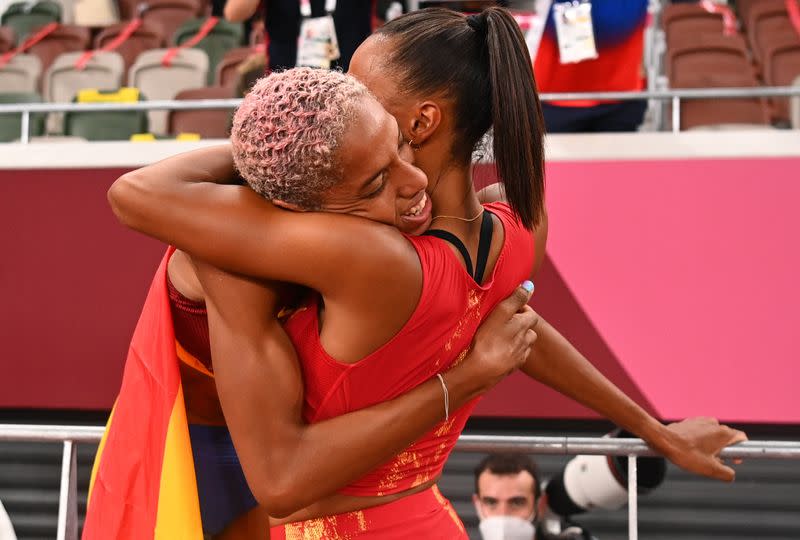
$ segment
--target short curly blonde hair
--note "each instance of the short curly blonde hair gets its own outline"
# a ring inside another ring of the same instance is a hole
[[[273,73],[257,81],[235,114],[231,134],[231,140],[235,165],[242,176],[254,190],[269,200],[280,200],[310,210],[320,209],[324,193],[341,178],[338,153],[342,139],[363,97],[371,95],[365,86],[352,77],[340,72],[307,68],[295,68],[281,72]]]

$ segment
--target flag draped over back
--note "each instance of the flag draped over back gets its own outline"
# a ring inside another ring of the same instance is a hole
[[[199,540],[203,538],[196,482],[167,287],[167,263],[175,248],[170,248],[165,255],[153,280],[129,348],[121,389],[96,456],[91,481],[87,513],[82,540]]]

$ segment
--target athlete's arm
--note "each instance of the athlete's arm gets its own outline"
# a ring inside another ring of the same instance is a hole
[[[227,0],[223,9],[224,18],[229,21],[236,22],[245,21],[255,14],[255,13],[261,0]]]
[[[709,418],[694,418],[665,426],[650,415],[606,378],[553,327],[545,320],[540,318],[536,328],[538,338],[522,370],[531,377],[596,411],[618,425],[642,438],[655,450],[661,453],[677,465],[691,472],[730,482],[735,476],[733,469],[722,464],[718,456],[720,451],[730,445],[746,440],[745,433],[719,424],[716,420]]]
[[[592,409],[627,430],[642,438],[655,450],[661,453],[677,465],[691,472],[730,482],[734,477],[734,470],[722,464],[718,457],[721,450],[730,445],[747,439],[744,433],[719,424],[716,420],[708,418],[694,418],[665,426],[649,414],[620,390],[600,372],[548,322],[540,318],[536,330],[538,336],[531,353],[522,370],[533,378]]]
[[[440,381],[435,377],[397,399],[311,425],[305,424],[302,416],[303,394],[302,374],[293,346],[275,316],[277,297],[265,286],[248,278],[233,276],[198,262],[197,271],[206,295],[214,372],[220,402],[248,483],[257,500],[274,516],[283,517],[331,494],[397,454],[444,418],[444,397]],[[499,305],[477,333],[472,351],[465,361],[445,374],[452,410],[491,387],[526,358],[535,335],[530,329],[537,316],[525,306],[529,295],[521,286],[510,298]]]
[[[347,215],[311,212],[291,212],[276,207],[243,185],[216,185],[236,179],[230,145],[220,145],[175,156],[123,175],[109,188],[108,199],[117,217],[125,225],[167,243],[225,270],[259,278],[303,284],[327,295],[362,291],[361,284],[369,282],[380,292],[381,301],[401,302],[409,297],[408,291],[418,290],[422,281],[418,258],[412,246],[395,228]],[[346,254],[348,264],[342,264]]]
[[[681,467],[696,473],[727,481],[734,479],[734,470],[722,464],[718,458],[719,452],[727,446],[747,439],[744,433],[720,425],[716,420],[709,418],[693,418],[665,426],[650,415],[620,390],[592,365],[573,345],[545,320],[540,318],[537,328],[538,337],[531,355],[521,370],[533,378],[586,406],[647,441],[650,446]],[[546,212],[533,232],[536,251],[534,274],[543,260],[548,228]],[[498,183],[485,187],[478,195],[481,202],[505,201],[502,185]]]

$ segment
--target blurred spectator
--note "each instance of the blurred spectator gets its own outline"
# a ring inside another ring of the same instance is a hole
[[[535,462],[527,454],[515,453],[494,453],[486,456],[475,468],[475,492],[473,496],[473,502],[480,521],[479,528],[483,540],[595,540],[588,531],[573,523],[563,527],[559,519],[546,530],[544,520],[548,508],[542,496],[541,481]],[[555,516],[549,515],[547,520],[552,521]]]
[[[267,54],[270,71],[294,67],[297,59],[297,44],[301,23],[300,2],[296,0],[265,0],[265,26],[269,42]],[[372,0],[337,0],[333,16],[341,58],[331,67],[340,67],[346,71],[349,66],[350,59],[358,46],[371,34],[373,5]],[[227,0],[224,11],[225,18],[231,21],[244,21],[253,16],[259,7],[260,0]],[[311,17],[321,17],[325,15],[325,0],[311,0]]]
[[[479,527],[484,540],[533,540],[535,533],[534,520],[536,516],[536,507],[541,494],[537,470],[533,460],[527,455],[514,453],[502,454],[489,454],[475,468],[475,492],[473,500],[480,522]]]
[[[17,540],[12,524],[1,502],[0,503],[0,540]]]
[[[253,30],[257,18],[263,12],[263,8],[259,9],[261,6],[261,1],[257,2],[253,13],[240,21],[243,23],[245,42],[247,42]],[[225,18],[225,12],[226,0],[210,0],[211,14],[209,15],[221,18]],[[241,22],[238,20],[231,20],[234,22]],[[257,24],[261,24],[260,19]]]
[[[238,81],[236,87],[236,95],[243,98],[250,90],[257,80],[263,76],[266,68],[266,59],[263,54],[254,53],[237,67],[238,77]]]
[[[644,42],[643,37],[647,16],[648,0],[604,0],[591,2],[591,20],[598,57],[573,63],[563,63],[559,49],[559,37],[554,20],[554,12],[560,4],[573,4],[557,0],[550,9],[546,29],[542,38],[535,61],[534,70],[540,92],[574,92],[637,91],[643,88],[641,68]],[[603,102],[587,101],[547,102],[543,107],[547,130],[552,133],[634,131],[642,122],[646,106],[646,101]]]

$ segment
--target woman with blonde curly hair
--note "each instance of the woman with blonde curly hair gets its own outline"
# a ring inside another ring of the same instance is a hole
[[[193,153],[123,176],[109,194],[119,217],[129,226],[170,243],[235,275],[197,263],[207,298],[217,388],[250,486],[269,512],[291,523],[271,529],[274,538],[467,538],[463,526],[434,486],[475,402],[449,410],[447,369],[457,365],[468,351],[477,327],[495,305],[528,277],[543,254],[544,225],[543,198],[544,181],[541,112],[525,43],[513,18],[503,9],[493,8],[470,18],[443,10],[424,10],[392,21],[354,55],[353,69],[397,119],[388,116],[371,97],[362,97],[357,106],[334,109],[334,115],[290,112],[292,107],[323,106],[327,98],[289,86],[267,79],[255,87],[236,116],[231,145]],[[329,456],[349,453],[344,437],[332,437],[326,451],[296,456],[275,436],[253,434],[280,426],[281,410],[293,412],[312,424],[387,401],[434,377],[440,380],[445,396],[444,419],[437,427],[366,474],[345,479],[348,474],[315,477],[318,487],[312,495],[297,490],[302,480],[277,481],[280,466],[298,467],[301,459],[323,463]],[[673,461],[690,470],[727,480],[734,473],[715,458],[721,448],[744,435],[701,418],[664,427],[614,387],[544,320],[538,320],[537,338],[522,371],[591,407],[643,438]],[[273,352],[290,348],[273,318],[279,302],[257,279],[298,283],[315,291],[284,326],[300,361],[303,386],[283,387],[286,379],[297,380],[298,367],[273,365]],[[508,203],[481,203],[472,185],[470,155],[490,126],[494,131],[494,156]],[[258,398],[244,399],[237,392],[256,371],[266,388]],[[418,234],[436,221],[437,229],[422,236],[408,236],[386,225],[335,213],[362,215]],[[235,165],[254,189],[269,198],[272,204],[245,187],[212,183],[232,181]],[[241,371],[233,359],[252,361],[259,369]],[[411,149],[425,176],[410,168]]]
[[[221,538],[263,538],[268,523],[263,512],[236,520],[257,504],[244,477],[226,425],[226,418],[237,433],[240,450],[250,465],[247,472],[257,497],[263,502],[280,493],[272,509],[299,508],[358,478],[417,439],[443,418],[441,381],[434,376],[398,398],[308,426],[290,402],[302,385],[293,351],[280,340],[269,339],[276,331],[286,339],[279,325],[264,329],[264,323],[272,320],[272,309],[288,304],[292,290],[270,286],[275,296],[261,294],[268,289],[257,287],[250,297],[263,313],[250,316],[236,331],[268,338],[256,345],[269,347],[269,367],[255,357],[264,349],[248,349],[227,364],[225,355],[212,358],[205,301],[208,292],[217,291],[207,269],[197,272],[187,254],[170,248],[155,278],[132,343],[130,358],[103,451],[96,460],[97,477],[90,498],[83,538],[150,538],[150,513],[166,488],[184,493],[189,507],[194,496],[199,504],[199,517],[181,515],[180,530],[189,531],[199,524],[206,535]],[[274,75],[260,82],[238,112],[234,132],[240,165],[257,191],[286,207],[310,210],[346,200],[334,194],[347,192],[348,175],[358,178],[389,174],[396,191],[419,197],[426,182],[420,171],[409,164],[410,150],[397,139],[396,122],[381,108],[362,84],[341,73],[299,69]],[[534,335],[528,331],[536,318],[530,308],[522,309],[530,293],[520,287],[485,322],[464,362],[446,372],[449,404],[455,408],[489,388],[525,359]],[[168,373],[171,367],[178,369],[184,398],[196,488],[168,475],[155,484],[144,481],[162,442],[158,424],[161,410],[173,410],[172,403],[162,404],[161,382],[150,373]],[[407,210],[416,204],[398,199],[391,212],[386,204],[364,208],[364,216],[410,230],[419,228],[420,217]],[[190,177],[205,178],[204,163],[215,151],[202,151],[192,158]],[[111,200],[124,200],[127,182],[147,170],[128,175],[110,191]],[[341,162],[345,140],[357,162]],[[334,439],[349,451],[327,455]],[[281,385],[267,395],[263,390],[277,379],[271,374],[279,374]],[[263,447],[274,450],[270,460],[253,461],[264,456]],[[163,343],[162,352],[152,355],[157,342]],[[226,405],[224,417],[216,387]],[[265,410],[270,411],[269,422],[261,421]],[[168,166],[179,157],[154,167]],[[316,193],[333,192],[321,199]],[[117,423],[124,416],[133,421]],[[245,432],[248,443],[240,445]]]

